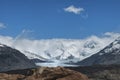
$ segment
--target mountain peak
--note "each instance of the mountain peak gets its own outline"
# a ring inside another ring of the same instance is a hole
[[[102,50],[99,54],[100,55],[107,54],[105,53],[115,54],[119,54],[120,46],[120,37],[116,38],[118,39],[114,39],[116,40],[114,41],[109,45]]]
[[[85,66],[88,65],[86,66],[91,65],[105,65],[116,64],[114,65],[119,64],[120,64],[120,37],[119,37],[110,44],[103,49],[97,53],[87,58],[80,62],[78,62],[79,65],[83,65]]]

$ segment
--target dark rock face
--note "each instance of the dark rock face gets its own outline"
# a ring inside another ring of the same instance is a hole
[[[23,69],[35,67],[35,64],[30,61],[26,56],[17,50],[12,48],[5,45],[1,45],[0,48],[0,72],[6,71],[19,69]]]
[[[95,54],[88,58],[82,61],[77,63],[78,64],[83,66],[98,65],[107,65],[116,64],[120,64],[120,38],[117,39],[109,45],[102,50],[96,54]]]
[[[52,68],[44,67],[40,67],[42,68],[32,69],[27,70],[27,74],[28,73],[32,71],[32,74],[29,75],[13,73],[13,72],[17,72],[16,71],[12,71],[12,75],[9,71],[9,74],[8,72],[4,73],[0,73],[0,79],[3,80],[88,80],[87,76],[84,75],[76,71],[71,70],[60,67]],[[23,70],[22,73],[25,71],[26,74],[26,70]]]

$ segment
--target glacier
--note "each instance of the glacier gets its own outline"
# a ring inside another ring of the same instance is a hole
[[[87,38],[81,39],[35,39],[19,38],[15,38],[8,36],[4,36],[0,35],[0,43],[7,45],[13,48],[17,49],[27,56],[30,59],[32,59],[36,58],[42,60],[53,61],[60,61],[59,64],[66,63],[72,63],[76,62],[81,61],[86,58],[89,57],[94,54],[98,52],[112,42],[117,38],[120,34],[116,33],[118,34],[110,33],[105,33],[107,34],[103,34],[105,35],[101,37],[95,36],[94,35]],[[53,62],[55,63],[57,62]]]

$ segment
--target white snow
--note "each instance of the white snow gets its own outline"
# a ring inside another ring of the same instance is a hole
[[[118,34],[112,33],[106,33],[103,37],[91,36],[87,38],[83,39],[40,39],[32,40],[24,38],[19,37],[15,38],[14,38],[7,36],[0,36],[0,43],[10,46],[19,50],[24,53],[24,54],[30,58],[38,58],[34,55],[32,55],[32,56],[25,52],[25,51],[29,51],[28,52],[36,54],[46,59],[51,59],[62,60],[66,60],[71,56],[73,57],[73,61],[79,60],[79,61],[84,59],[98,52],[113,41],[118,37]],[[118,47],[117,45],[116,47]]]
[[[4,47],[4,45],[0,44],[0,47]]]
[[[28,51],[20,51],[26,55],[24,56],[26,56],[30,59],[39,59],[45,61],[43,60],[47,60],[46,59],[39,55],[34,53],[32,53]]]
[[[120,49],[120,37],[119,37],[113,42],[111,43],[113,44],[108,45],[106,49],[104,51],[105,53],[99,53],[99,55],[102,55],[106,53],[109,53],[113,52],[115,50]],[[115,54],[117,53],[112,53]],[[118,51],[119,53],[119,50]]]
[[[120,49],[120,44],[117,44],[112,47],[114,49]]]
[[[103,55],[105,53],[99,53],[99,55]]]

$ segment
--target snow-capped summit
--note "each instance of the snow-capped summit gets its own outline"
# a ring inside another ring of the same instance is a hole
[[[120,64],[120,37],[117,38],[117,39],[103,49],[97,53],[93,55],[92,56],[87,58],[82,61],[78,62],[77,64],[86,66],[93,65],[107,65],[116,64],[114,65],[119,64]]]
[[[84,45],[85,48],[89,48],[94,49],[96,46],[97,44],[98,43],[92,40],[91,41],[87,41]]]
[[[115,54],[120,54],[120,37],[118,37],[118,38],[103,50],[105,51],[98,54],[101,55],[108,53],[109,55],[109,53],[112,54],[110,53]]]

